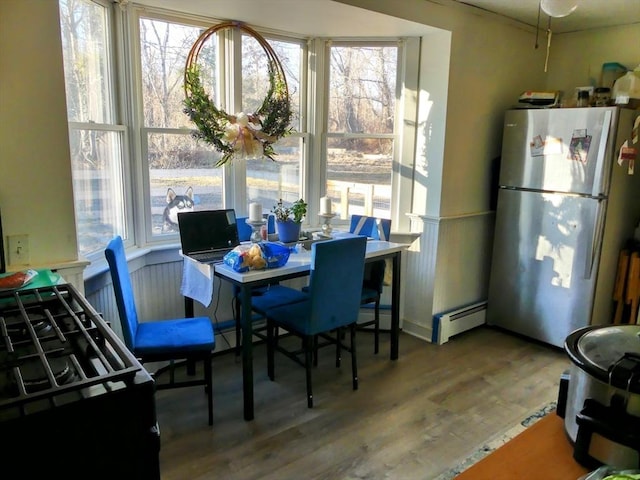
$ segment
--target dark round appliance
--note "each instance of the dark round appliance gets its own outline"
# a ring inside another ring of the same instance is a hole
[[[590,468],[605,464],[621,468],[640,468],[640,325],[613,325],[609,326],[588,326],[575,331],[568,336],[565,342],[565,350],[572,362],[565,399],[558,402],[564,404],[564,423],[567,434],[574,445],[574,457],[582,464]]]

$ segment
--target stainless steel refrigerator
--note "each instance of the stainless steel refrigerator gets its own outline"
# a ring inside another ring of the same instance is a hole
[[[631,237],[640,218],[640,162],[634,175],[630,174],[630,160],[619,158],[622,146],[640,148],[632,133],[634,120],[640,112],[616,107],[510,110],[505,115],[494,240],[487,309],[487,323],[560,347],[570,332],[585,325],[610,323],[612,317],[613,291],[619,252]]]

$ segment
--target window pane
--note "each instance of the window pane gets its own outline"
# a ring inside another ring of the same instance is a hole
[[[68,120],[74,122],[114,123],[112,116],[112,102],[109,77],[108,58],[107,12],[105,8],[91,1],[77,0],[60,0],[59,6],[60,10],[61,35],[64,57],[64,65]]]
[[[88,130],[71,130],[70,141],[74,197],[76,216],[76,224],[80,255],[86,255],[103,248],[113,236],[120,234],[127,239],[124,214],[124,199],[123,172],[121,166],[123,132]]]
[[[140,19],[142,88],[145,127],[194,128],[188,117],[183,111],[184,91],[184,70],[187,56],[193,44],[202,31],[199,27],[186,26],[159,20]],[[201,76],[205,87],[213,100],[215,91],[214,74],[216,67],[216,35],[211,35],[198,55],[198,64],[201,69]]]
[[[68,121],[83,125],[70,125],[69,137],[78,247],[80,255],[87,256],[101,250],[115,234],[127,239],[123,174],[124,156],[124,128],[115,125],[116,119],[110,68],[109,10],[98,3],[87,0],[60,0],[59,4],[64,65]]]
[[[348,219],[353,213],[386,218],[390,218],[393,141],[389,139],[366,138],[360,139],[329,138],[327,144],[327,194],[332,200],[340,219]]]
[[[291,203],[301,197],[300,167],[303,153],[301,137],[283,137],[273,146],[276,153],[275,162],[268,159],[250,160],[246,162],[247,176],[247,193],[249,202],[260,202],[267,213],[281,199],[286,203]],[[242,75],[243,111],[253,113],[260,108],[269,88],[269,74],[266,55],[261,45],[251,35],[242,35]],[[293,116],[290,124],[294,130],[300,131],[300,71],[303,52],[299,44],[271,39],[267,39],[269,43],[276,53],[284,70],[290,97]]]
[[[258,110],[267,94],[269,86],[269,74],[266,53],[256,39],[249,35],[242,35],[242,110],[246,113],[253,113]],[[302,57],[302,51],[299,44],[267,39],[280,61],[285,74],[290,97],[293,114],[291,124],[294,129],[300,131],[300,72]]]
[[[328,127],[328,132],[365,133],[376,133],[381,134],[394,132],[394,119],[397,63],[397,46],[392,46],[331,46]]]
[[[152,231],[154,235],[174,233],[178,231],[174,214],[185,209],[199,210],[223,208],[223,169],[213,167],[220,156],[203,142],[197,142],[190,134],[170,134],[152,133],[147,135],[152,224]],[[190,187],[193,192],[192,198],[193,206],[187,201],[180,202],[180,198],[175,202],[170,202],[172,196],[168,194],[170,189],[178,196],[186,195]]]
[[[268,159],[246,160],[247,174],[247,191],[248,201],[261,203],[266,214],[281,198],[286,203],[292,203],[301,197],[300,187],[301,183],[300,174],[300,159],[302,155],[302,139],[295,137],[284,137],[277,142],[275,149],[277,154],[275,162]]]
[[[341,219],[346,220],[353,214],[360,214],[390,218],[391,187],[394,143],[393,138],[378,138],[383,135],[394,134],[396,78],[398,52],[396,45],[335,45],[330,48],[330,78],[328,87],[329,107],[327,130],[329,134],[327,141],[327,192],[337,209]],[[339,136],[330,133],[359,135]]]

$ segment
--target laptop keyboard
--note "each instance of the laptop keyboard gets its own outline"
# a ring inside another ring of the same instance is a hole
[[[223,251],[219,252],[213,252],[195,253],[189,254],[190,257],[202,263],[217,263],[222,262],[225,255],[228,251]]]

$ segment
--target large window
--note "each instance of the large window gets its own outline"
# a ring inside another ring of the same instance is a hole
[[[125,200],[124,169],[126,146],[126,129],[118,124],[115,91],[113,85],[113,58],[111,48],[110,11],[107,5],[87,0],[59,0],[68,116],[70,133],[70,143],[76,222],[80,255],[86,255],[104,247],[110,238],[117,234],[128,237]]]
[[[148,193],[149,202],[146,218],[150,219],[151,235],[175,234],[177,230],[177,212],[193,209],[218,209],[224,206],[224,185],[223,170],[214,167],[220,155],[203,142],[198,142],[192,137],[189,119],[183,112],[184,89],[183,84],[184,67],[190,48],[202,32],[202,27],[182,24],[159,19],[139,18],[140,62],[140,84],[143,124],[141,131],[142,156],[148,177],[144,188]],[[219,63],[217,45],[214,38],[205,48],[201,55],[207,59],[203,73],[204,81],[213,92],[217,92]]]
[[[143,156],[147,161],[150,198],[151,230],[153,235],[173,234],[177,231],[174,212],[183,207],[199,210],[232,207],[240,214],[246,213],[249,201],[262,203],[265,213],[281,198],[292,202],[301,196],[300,166],[303,158],[302,139],[296,132],[276,144],[277,162],[261,159],[233,162],[222,168],[214,167],[221,155],[205,143],[192,139],[188,117],[183,111],[183,74],[187,55],[192,45],[203,31],[203,27],[180,24],[162,19],[139,18],[142,104],[144,123],[142,145]],[[230,114],[242,112],[253,113],[261,106],[269,85],[266,53],[252,36],[221,30],[207,40],[198,56],[198,62],[210,97]],[[302,50],[299,42],[271,39],[270,43],[285,68],[295,111],[293,130],[299,131],[300,85]],[[246,178],[245,195],[235,195],[242,190],[242,178]],[[192,192],[192,203],[182,197],[188,192]],[[233,58],[234,52],[241,52],[240,63]],[[234,85],[225,92],[219,85]],[[240,93],[233,99],[227,94],[232,91]],[[239,63],[242,67],[237,71],[230,67]],[[225,169],[233,169],[233,174],[225,175]],[[229,48],[220,48],[226,41]],[[240,49],[233,45],[240,41]]]
[[[394,44],[331,43],[329,47],[329,80],[327,89],[328,101],[326,154],[327,158],[327,194],[336,206],[342,220],[354,213],[380,217],[390,218],[392,194],[391,190],[392,168],[395,140],[396,83],[398,58],[398,45]]]
[[[203,141],[192,136],[194,126],[184,112],[184,69],[191,46],[211,23],[148,8],[139,9],[131,4],[124,7],[107,0],[59,0],[67,95],[76,218],[80,254],[97,258],[111,236],[118,234],[138,245],[177,240],[176,213],[186,210],[234,208],[239,216],[247,215],[249,202],[260,202],[266,214],[280,199],[289,204],[302,197],[310,204],[309,227],[319,226],[319,219],[311,209],[319,207],[319,197],[329,195],[338,213],[335,224],[344,224],[353,213],[391,218],[391,204],[399,194],[392,191],[399,135],[396,108],[399,97],[401,51],[396,39],[388,41],[335,41],[262,33],[279,58],[286,75],[293,111],[290,134],[275,143],[276,159],[235,160],[222,167],[214,167],[222,155]],[[210,36],[197,57],[206,91],[219,107],[232,114],[256,112],[267,94],[269,79],[267,55],[257,40],[240,29],[223,29]]]
[[[301,174],[302,161],[305,157],[300,110],[303,97],[301,93],[301,81],[304,51],[300,43],[271,38],[270,43],[281,62],[285,72],[293,110],[292,133],[279,141],[274,146],[277,155],[276,162],[261,160],[250,160],[246,162],[246,184],[248,201],[262,204],[266,212],[281,199],[287,203],[291,203],[302,197],[301,188],[302,183]],[[253,112],[257,110],[267,93],[268,79],[267,59],[263,50],[254,38],[247,35],[242,35],[242,110]]]

